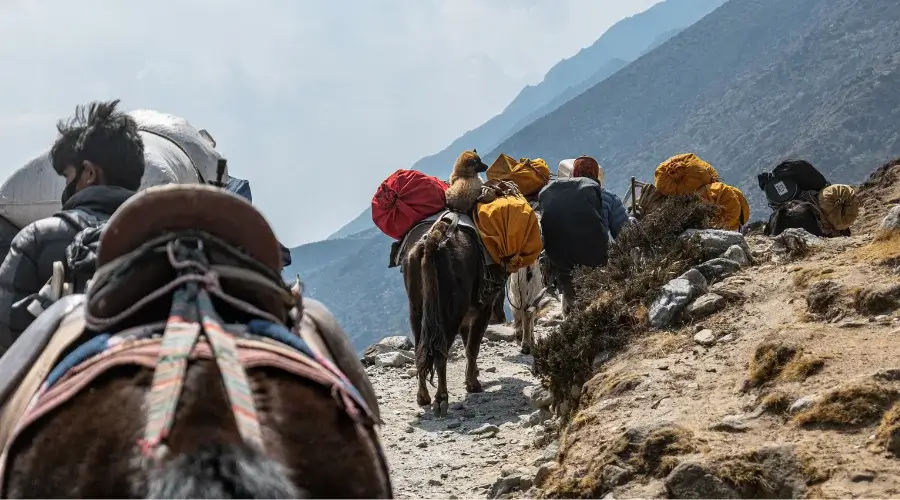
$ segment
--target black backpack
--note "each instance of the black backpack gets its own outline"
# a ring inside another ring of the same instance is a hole
[[[107,222],[109,217],[101,217],[87,211],[76,209],[57,212],[53,215],[59,218],[78,230],[76,236],[66,249],[66,258],[63,263],[65,281],[69,286],[69,293],[84,293],[90,280],[96,270],[96,261],[101,233]]]
[[[764,172],[758,176],[759,187],[764,191],[770,202],[777,203],[782,203],[794,198],[798,194],[803,191],[810,191],[819,192],[830,184],[824,176],[809,162],[802,160],[787,160],[777,165],[770,173]]]

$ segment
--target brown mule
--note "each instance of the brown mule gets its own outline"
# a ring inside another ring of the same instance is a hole
[[[64,361],[50,374],[5,444],[0,464],[0,493],[7,498],[205,498],[392,497],[392,490],[376,427],[378,420],[377,401],[363,369],[334,319],[319,303],[293,296],[280,277],[280,253],[268,224],[249,203],[218,189],[193,186],[164,187],[138,194],[111,219],[101,244],[101,263],[82,310],[82,336],[62,353]],[[177,198],[189,223],[163,221]],[[179,341],[194,326],[199,333],[193,344]],[[160,370],[185,364],[181,377]],[[229,216],[246,224],[236,227],[221,222]],[[102,346],[99,355],[86,348]]]
[[[417,403],[421,406],[432,404],[435,416],[442,417],[447,414],[449,397],[446,378],[446,367],[450,348],[457,335],[461,336],[467,359],[465,378],[467,392],[482,392],[482,386],[478,379],[477,358],[484,333],[488,325],[492,312],[505,283],[505,272],[499,271],[503,278],[498,285],[484,285],[487,280],[482,249],[476,232],[460,224],[460,214],[447,212],[431,226],[426,225],[415,228],[409,237],[416,241],[403,256],[402,265],[405,285],[409,301],[410,326],[414,334],[418,380]],[[438,382],[433,405],[426,383],[438,374]]]

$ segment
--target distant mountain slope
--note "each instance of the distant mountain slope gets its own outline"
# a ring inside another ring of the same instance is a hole
[[[738,185],[752,201],[756,219],[765,216],[763,199],[754,177],[787,156],[806,156],[834,182],[860,182],[873,165],[897,154],[900,147],[900,94],[897,90],[900,79],[900,3],[892,0],[732,0],[672,39],[553,112],[516,133],[487,156],[509,151],[518,156],[540,156],[552,162],[583,152],[594,154],[603,163],[610,187],[623,194],[629,175],[650,179],[657,164],[674,153],[694,151],[714,165],[726,182]]]
[[[679,30],[694,23],[722,4],[726,0],[665,0],[640,13],[620,21],[612,26],[592,45],[583,49],[570,58],[564,59],[551,68],[539,84],[526,87],[502,112],[474,130],[468,131],[442,151],[419,160],[411,168],[444,178],[448,177],[450,166],[462,150],[475,148],[483,152],[489,151],[534,120],[545,115],[613,73],[632,60],[653,48]],[[341,238],[372,227],[371,213],[369,209],[328,238]]]
[[[335,261],[339,261],[359,251],[378,230],[374,228],[363,233],[346,238],[331,240],[326,240],[307,244],[291,249],[292,264],[284,269],[282,274],[289,280],[293,280],[296,274],[305,275]]]

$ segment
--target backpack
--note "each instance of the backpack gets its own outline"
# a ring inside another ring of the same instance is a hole
[[[802,160],[789,160],[781,163],[774,168],[772,172],[772,176],[777,179],[794,181],[799,191],[813,191],[818,192],[825,188],[829,184],[824,176],[813,165],[806,161]]]
[[[373,222],[382,232],[396,240],[400,240],[414,226],[428,217],[444,210],[446,203],[446,191],[450,186],[437,178],[415,170],[400,169],[389,176],[379,187],[372,199],[371,205]]]
[[[27,307],[28,311],[36,317],[53,303],[63,296],[72,294],[85,293],[96,270],[96,258],[102,231],[108,219],[80,209],[74,209],[56,212],[53,216],[59,218],[78,231],[70,244],[65,249],[65,260],[53,262],[52,277],[36,295]]]

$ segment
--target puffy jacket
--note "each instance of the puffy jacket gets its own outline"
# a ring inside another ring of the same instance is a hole
[[[544,249],[551,264],[557,271],[568,272],[576,265],[595,266],[605,265],[607,260],[608,228],[603,216],[603,190],[597,182],[591,179],[582,177],[558,179],[552,182],[542,189],[539,195],[539,202],[541,210],[541,227]],[[617,226],[616,235],[618,230],[622,226]]]
[[[53,261],[65,261],[65,251],[80,229],[58,216],[39,220],[23,228],[12,241],[10,250],[0,266],[0,349],[5,350],[30,324],[35,318],[26,310],[27,302],[14,307],[16,303],[37,292],[51,278]],[[78,209],[88,212],[102,220],[108,219],[134,192],[117,186],[90,186],[74,194],[62,208],[66,210]]]
[[[614,240],[616,239],[620,231],[629,220],[627,210],[619,197],[613,193],[601,187],[602,193],[602,219],[605,227],[609,232]]]

